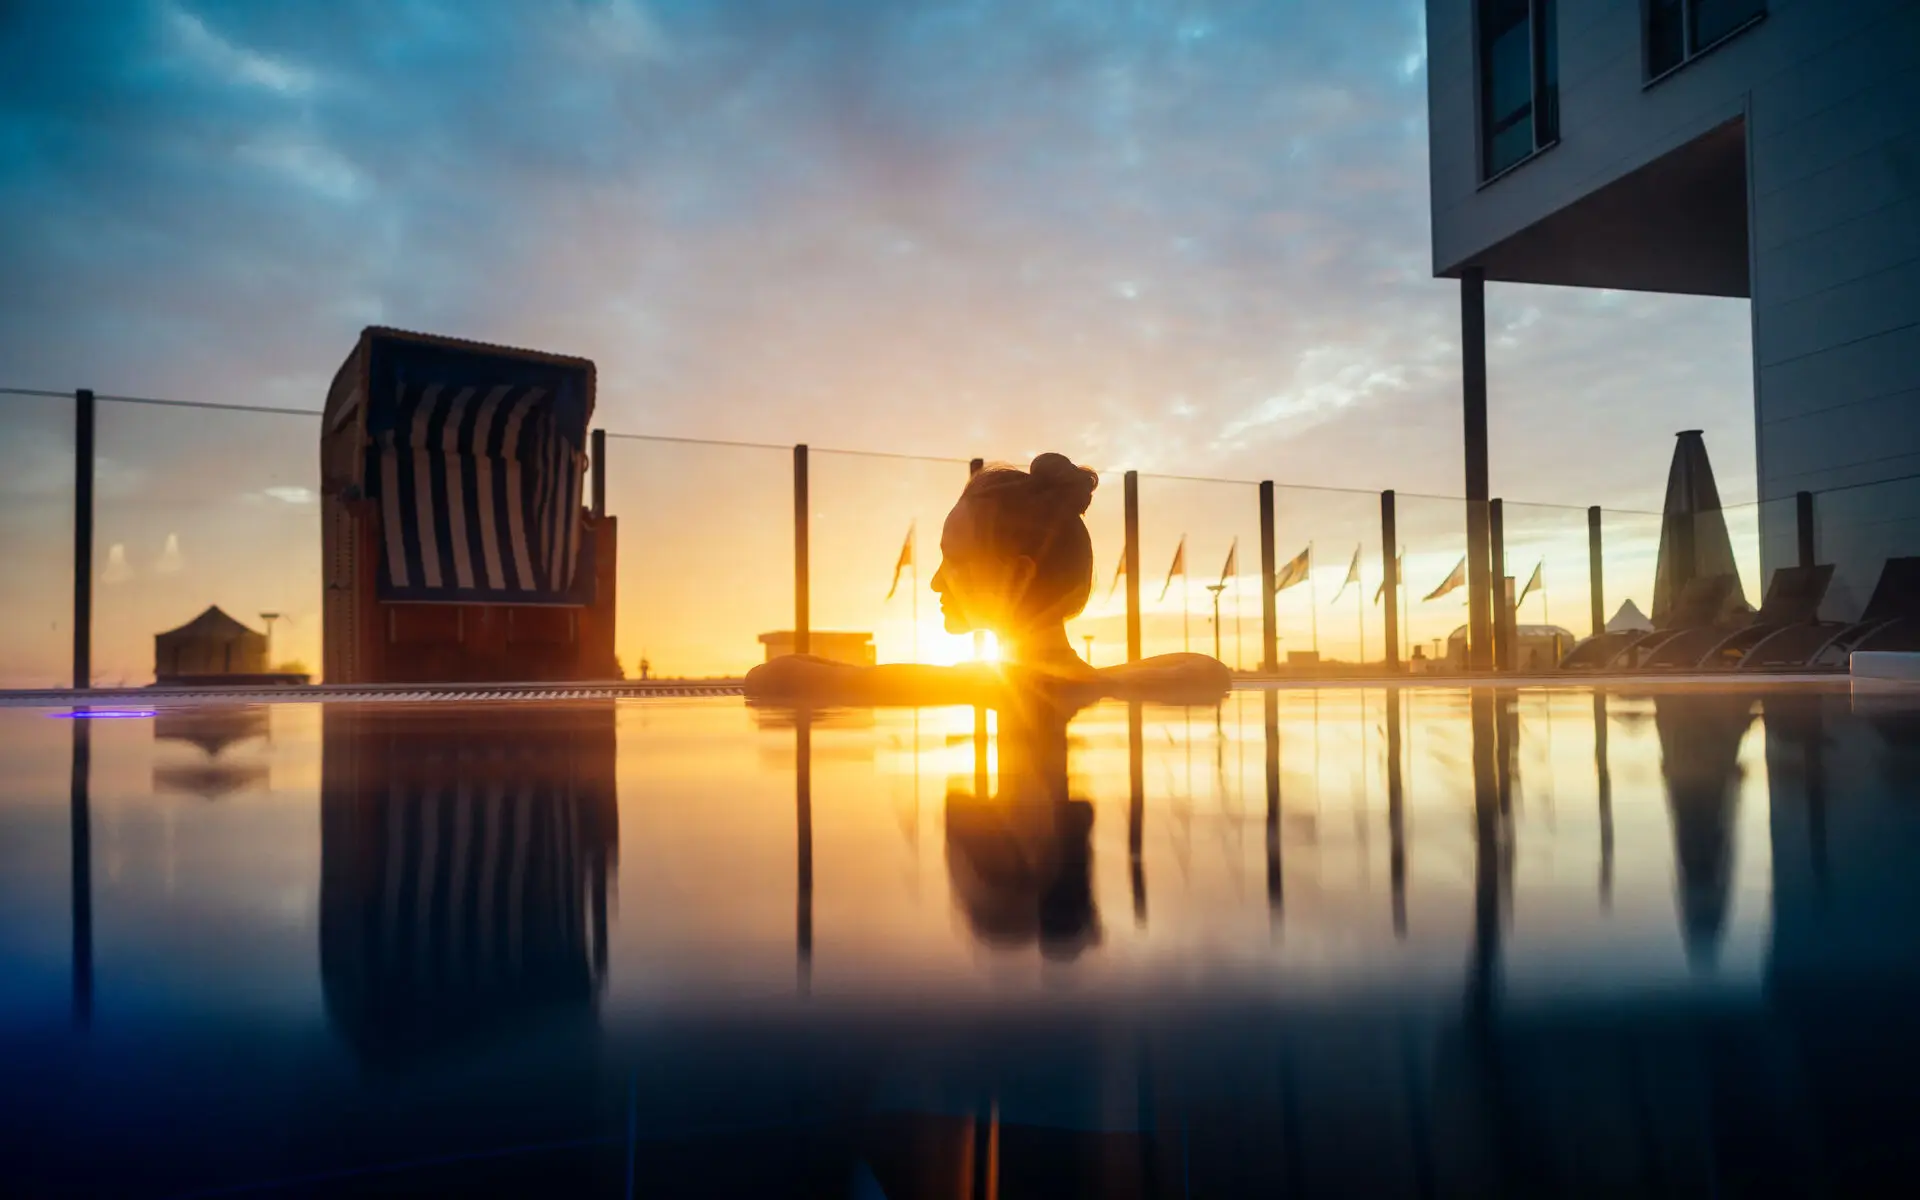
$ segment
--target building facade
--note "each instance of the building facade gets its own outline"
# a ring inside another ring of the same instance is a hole
[[[1796,561],[1796,493],[1815,493],[1818,560],[1837,565],[1824,616],[1851,619],[1865,603],[1887,557],[1920,554],[1920,0],[1427,0],[1433,260],[1436,276],[1462,279],[1470,499],[1474,486],[1474,403],[1484,419],[1484,283],[1516,282],[1748,298],[1750,307],[1764,573]]]

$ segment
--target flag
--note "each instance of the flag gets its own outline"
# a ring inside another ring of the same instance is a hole
[[[1403,572],[1404,560],[1404,553],[1403,551],[1395,557],[1395,578],[1404,586]],[[1374,602],[1377,607],[1383,598],[1387,583],[1384,577],[1377,589]]]
[[[1535,565],[1537,566],[1515,603],[1516,610],[1524,603],[1530,593],[1535,590],[1544,590],[1542,573],[1544,562],[1543,559]]]
[[[1349,586],[1358,585],[1362,583],[1360,572],[1361,547],[1357,545],[1349,569],[1340,589],[1329,603],[1337,603]]]
[[[1274,591],[1277,593],[1307,581],[1310,572],[1311,556],[1311,545],[1289,561],[1276,573]]]
[[[1126,555],[1124,546],[1109,590],[1108,600],[1111,599],[1126,571]]]
[[[1185,538],[1183,534],[1177,546],[1173,560],[1170,566],[1168,576],[1158,600],[1164,601],[1170,589],[1173,579],[1177,575],[1184,579],[1186,575],[1185,557]]]
[[[892,583],[885,599],[889,602],[896,593],[901,574],[906,567],[913,565],[914,523],[910,523],[893,574]]]
[[[1220,582],[1223,587],[1237,574],[1237,537],[1231,542],[1229,554],[1223,566]]]
[[[1461,560],[1443,582],[1433,591],[1424,597],[1424,601],[1430,601],[1441,597],[1459,588],[1463,587],[1466,581],[1466,560],[1464,554]]]

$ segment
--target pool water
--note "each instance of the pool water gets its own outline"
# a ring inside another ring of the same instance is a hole
[[[1920,704],[1813,680],[1752,687],[1239,690],[1216,709],[1100,705],[1066,717],[956,709],[790,712],[722,698],[533,703],[308,703],[0,712],[0,1191],[10,1195],[415,1194],[722,1196],[1843,1195],[1912,1176],[1920,1105]]]

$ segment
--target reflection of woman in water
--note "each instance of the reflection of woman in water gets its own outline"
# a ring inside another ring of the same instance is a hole
[[[813,699],[844,703],[916,704],[997,703],[1011,690],[1042,690],[1072,708],[1109,695],[1180,702],[1211,702],[1228,691],[1231,676],[1218,660],[1195,654],[1167,655],[1096,671],[1073,651],[1064,624],[1083,610],[1092,592],[1092,543],[1083,519],[1099,477],[1056,453],[1037,457],[1028,470],[996,465],[976,473],[947,517],[941,537],[942,564],[932,578],[949,632],[992,631],[1000,642],[1002,663],[939,667],[910,664],[858,667],[809,656],[786,656],[754,668],[746,678],[747,696],[762,699]]]
[[[1091,883],[1092,804],[1069,795],[1067,729],[1074,711],[1029,693],[1000,712],[1000,791],[991,798],[951,792],[946,800],[946,849],[949,874],[956,902],[976,939],[987,945],[1006,949],[1037,942],[1047,958],[1071,958],[1100,939]]]

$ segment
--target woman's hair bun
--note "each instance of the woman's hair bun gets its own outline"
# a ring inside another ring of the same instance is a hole
[[[1087,511],[1098,482],[1098,475],[1092,469],[1077,465],[1060,453],[1048,452],[1037,456],[1029,466],[1029,475],[1042,490],[1061,499],[1062,504],[1077,515]]]

